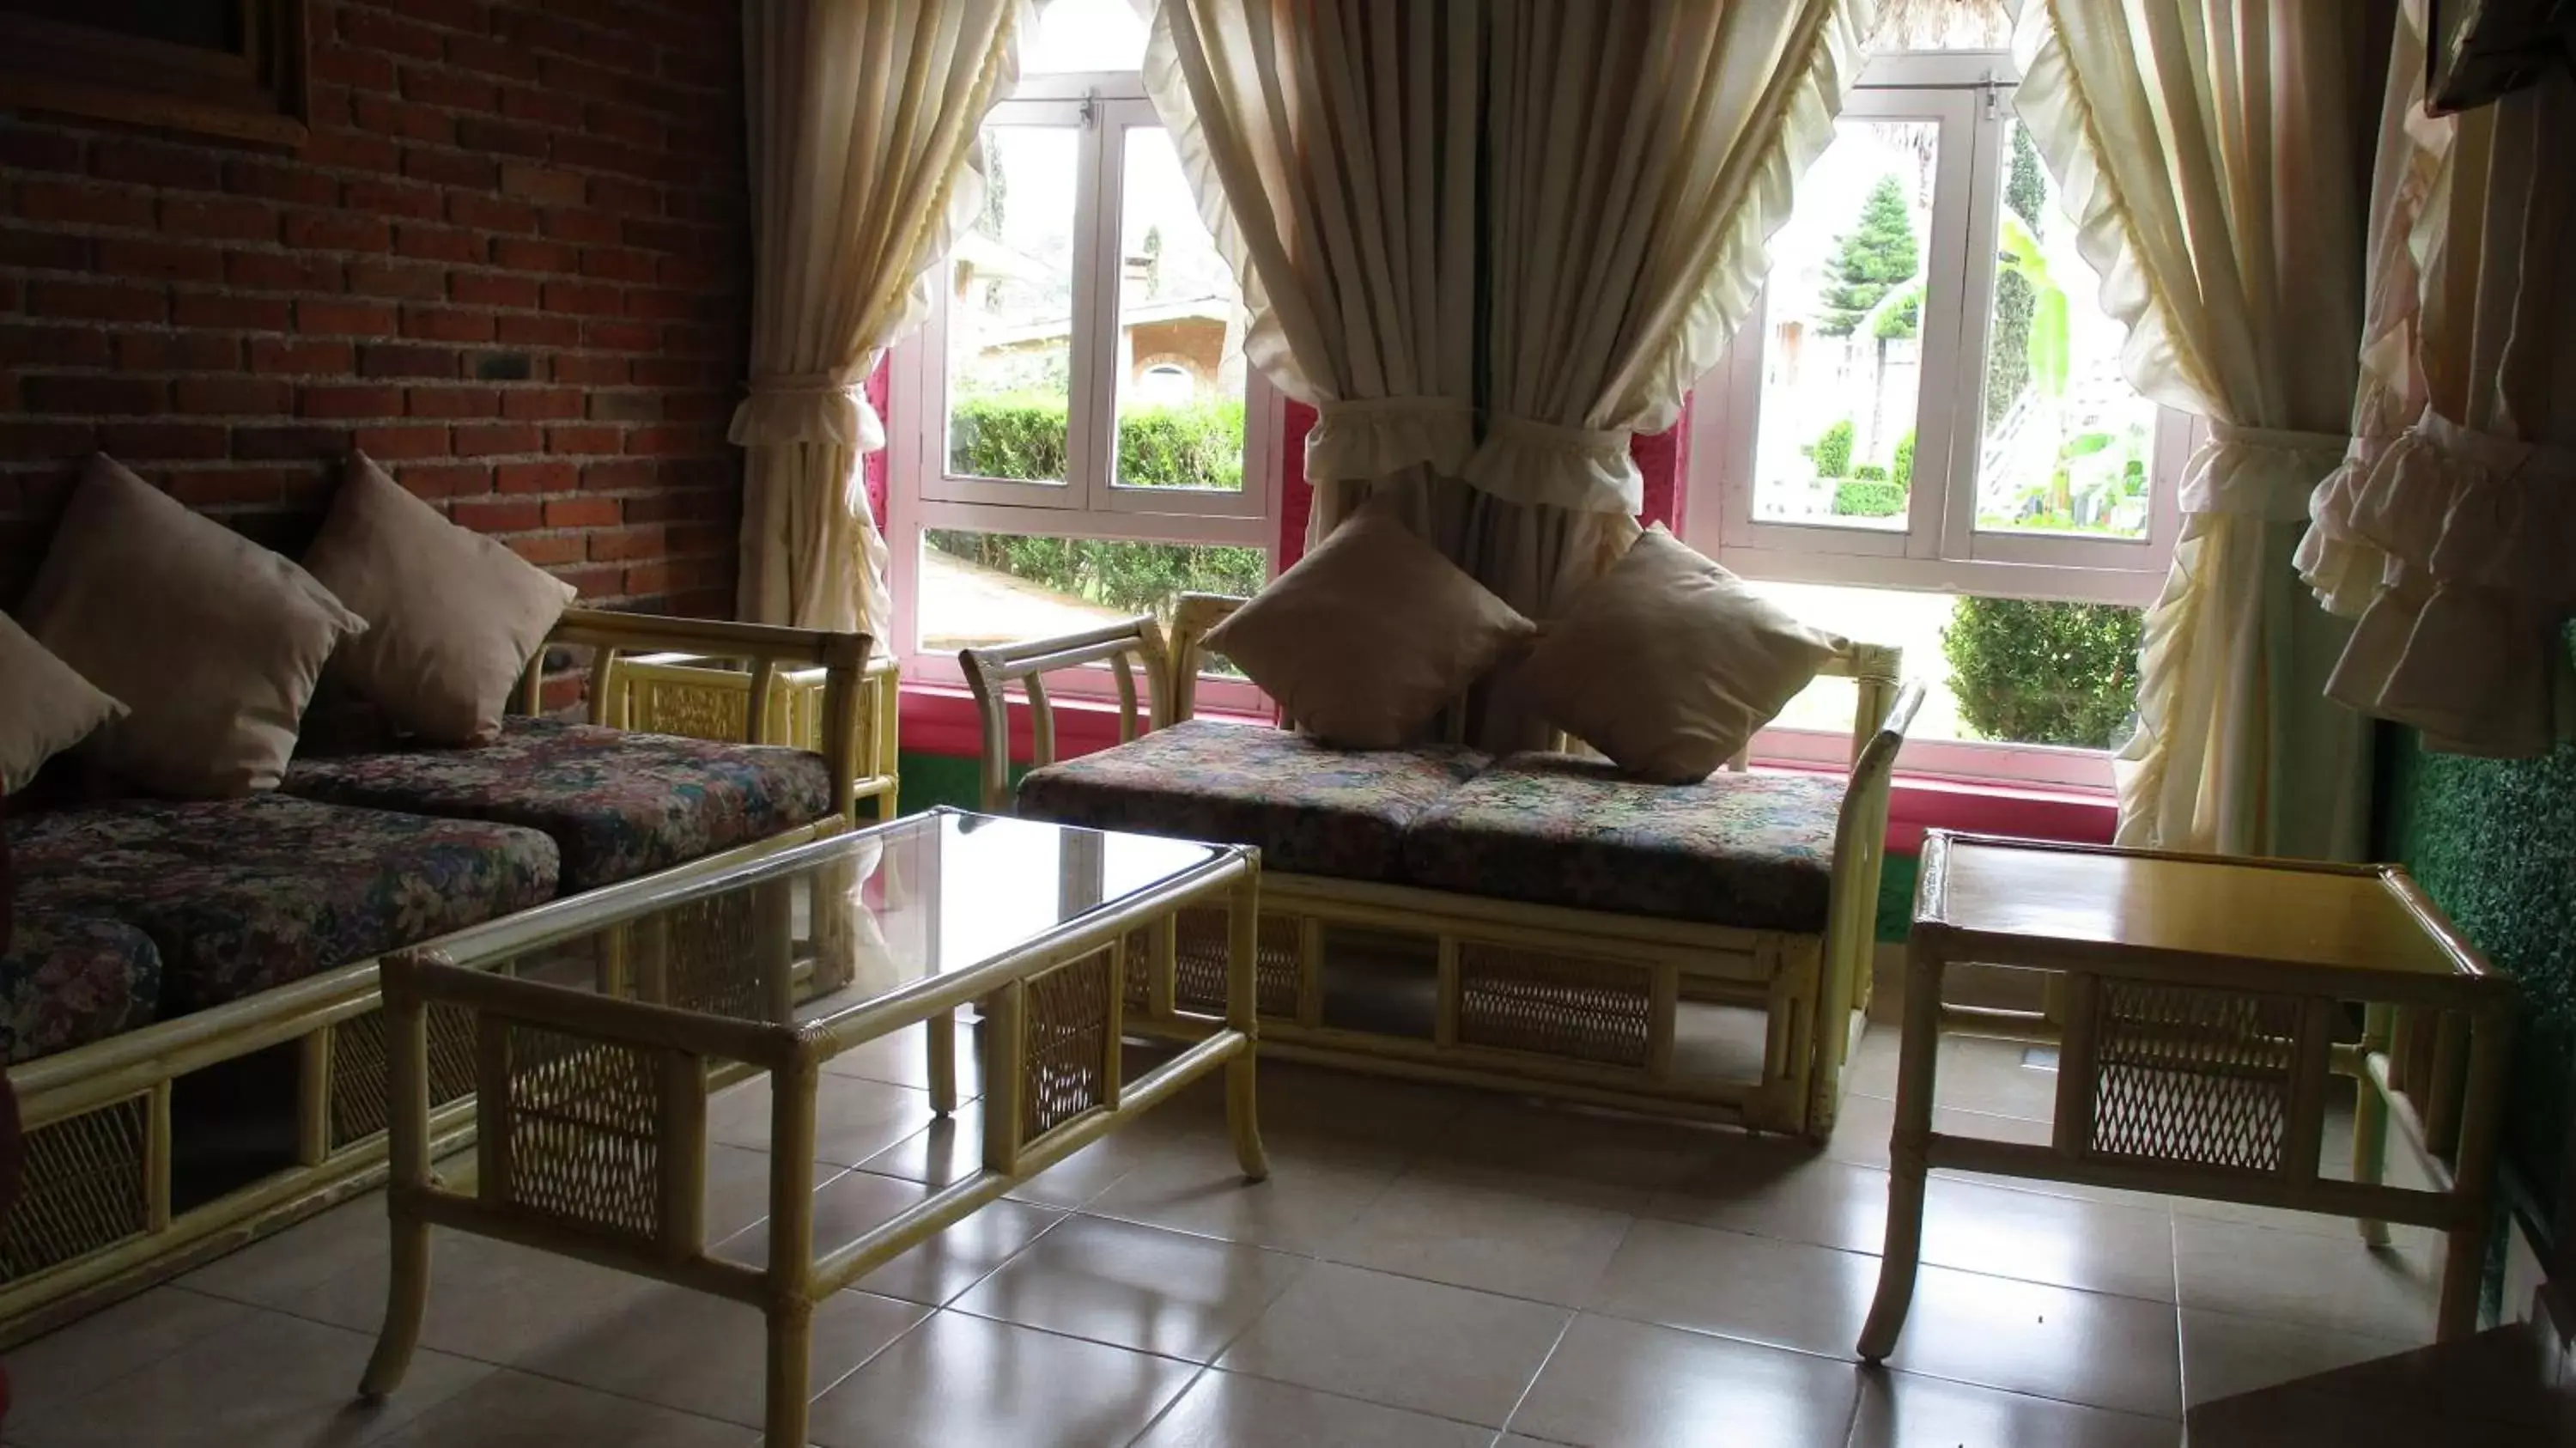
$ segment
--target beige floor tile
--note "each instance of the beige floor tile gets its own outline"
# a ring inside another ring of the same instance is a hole
[[[1187,1383],[1197,1370],[1187,1363],[943,1310],[822,1396],[814,1407],[811,1437],[829,1448],[1091,1448],[1128,1443]]]
[[[1126,1177],[1141,1164],[1164,1157],[1175,1139],[1209,1134],[1192,1130],[1184,1119],[1164,1116],[1158,1108],[1134,1123],[1088,1145],[1056,1165],[1006,1190],[1008,1199],[1068,1209],[1084,1206]]]
[[[1925,1266],[1920,1269],[1910,1314],[1889,1367],[2014,1392],[2160,1418],[2178,1418],[2182,1413],[2178,1332],[2174,1305]]]
[[[1546,1358],[1571,1314],[1556,1307],[1320,1262],[1271,1306],[1219,1361],[1224,1368],[1447,1418],[1500,1427]]]
[[[372,1191],[210,1262],[178,1279],[182,1287],[241,1302],[277,1308],[339,1275],[382,1258],[388,1250],[388,1217],[384,1194]]]
[[[1648,1215],[1727,1231],[1869,1253],[1882,1250],[1889,1177],[1885,1169],[1860,1166],[1786,1145],[1748,1143],[1748,1149],[1717,1160],[1678,1190],[1655,1194],[1646,1209]]]
[[[2413,1343],[2306,1324],[2186,1308],[2181,1314],[2184,1389],[2187,1405],[2196,1406],[2408,1350]]]
[[[2110,1411],[1891,1371],[1863,1374],[1859,1412],[1848,1448],[2177,1448],[2182,1428],[2176,1421]]]
[[[861,1044],[823,1063],[825,1072],[927,1090],[932,1083],[928,1067],[926,1027],[915,1024]],[[971,1099],[980,1093],[980,1034],[971,1016],[957,1022],[957,1084],[961,1099]]]
[[[519,1365],[612,1315],[651,1286],[646,1279],[499,1241],[433,1228],[429,1291],[422,1340],[426,1347],[498,1364]],[[382,1327],[387,1299],[387,1260],[381,1256],[291,1300],[286,1311],[372,1335]]]
[[[1401,1151],[1417,1149],[1443,1134],[1460,1115],[1488,1097],[1466,1090],[1266,1059],[1258,1070],[1257,1113],[1265,1136],[1289,1144],[1356,1146]],[[1156,1111],[1158,1115],[1200,1131],[1222,1131],[1226,1115],[1222,1074],[1198,1080]]]
[[[1854,1364],[1668,1328],[1585,1314],[1576,1318],[1510,1422],[1515,1431],[1585,1448],[1810,1448],[1842,1443],[1852,1418],[1859,1369]]]
[[[11,1413],[11,1440],[35,1448],[314,1448],[367,1442],[447,1400],[494,1370],[488,1365],[429,1351],[416,1353],[401,1389],[380,1405],[363,1405],[355,1398],[359,1378],[374,1345],[372,1336],[261,1309],[244,1309],[219,1330],[136,1372],[123,1376],[51,1411]],[[12,1376],[25,1369],[13,1360]]]
[[[934,1119],[866,1160],[863,1168],[878,1175],[900,1178],[936,1187],[972,1177],[983,1168],[983,1130],[981,1102],[963,1102],[952,1116]],[[1141,1129],[1142,1122],[1125,1129]]]
[[[1322,1256],[1351,1265],[1568,1306],[1579,1304],[1603,1271],[1634,1220],[1629,1214],[1553,1200],[1543,1193],[1512,1189],[1519,1179],[1492,1172],[1459,1173],[1435,1163],[1418,1163],[1390,1185],[1362,1215],[1323,1247]]]
[[[2281,1319],[2416,1344],[2430,1340],[2439,1279],[2439,1259],[2428,1246],[2371,1251],[2356,1237],[2329,1237],[2188,1216],[2175,1217],[2175,1234],[2181,1305],[2189,1308]]]
[[[968,1289],[1064,1218],[1063,1211],[997,1200],[933,1238],[901,1254],[857,1283],[857,1289],[924,1305],[942,1305]],[[922,1185],[858,1170],[838,1177],[817,1192],[813,1233],[818,1252],[830,1245],[848,1241],[916,1204],[929,1193]],[[717,1246],[711,1255],[749,1265],[766,1265],[769,1240],[765,1222]]]
[[[818,1080],[816,1158],[822,1162],[854,1167],[929,1124],[934,1118],[927,1091],[848,1076],[826,1074]],[[763,1076],[731,1088],[708,1103],[708,1130],[711,1141],[752,1150],[768,1150],[772,1117],[768,1078]]]
[[[1213,1371],[1203,1374],[1145,1435],[1136,1440],[1134,1448],[1488,1448],[1492,1430],[1241,1374]]]
[[[1385,1152],[1342,1149],[1321,1150],[1270,1143],[1271,1174],[1264,1182],[1246,1182],[1229,1143],[1220,1138],[1194,1135],[1161,1140],[1135,1167],[1085,1207],[1086,1212],[1285,1251],[1312,1253],[1358,1218],[1396,1177],[1402,1159]]]
[[[13,1427],[32,1422],[115,1380],[156,1363],[210,1335],[240,1323],[251,1314],[240,1303],[169,1285],[106,1308],[50,1334],[7,1351]]]
[[[1935,1104],[1972,1112],[2046,1122],[2053,1118],[2057,1073],[2025,1065],[2027,1046],[2019,1042],[1955,1035],[1942,1036],[1935,1076]],[[1876,1044],[1884,1033],[1873,1031],[1865,1040],[1845,1083],[1846,1095],[1893,1099],[1897,1053],[1892,1039],[1884,1046]]]
[[[1835,1357],[1850,1358],[1878,1276],[1875,1258],[1814,1246],[1648,1219],[1636,1223],[1584,1306],[1590,1311]]]
[[[742,1425],[693,1416],[635,1400],[508,1370],[499,1370],[380,1441],[388,1448],[568,1448],[572,1445],[612,1445],[616,1448],[746,1448]]]
[[[770,1212],[770,1157],[767,1152],[709,1143],[703,1209],[706,1235],[708,1241],[719,1241],[765,1219]],[[837,1168],[823,1168],[813,1173],[818,1188],[837,1174]]]
[[[765,1409],[766,1333],[763,1315],[752,1306],[677,1287],[659,1285],[578,1335],[566,1338],[519,1365],[535,1373],[700,1416],[760,1427]],[[851,1290],[833,1295],[816,1309],[808,1358],[811,1392],[818,1395],[925,1317],[928,1307]]]
[[[1061,1223],[953,1303],[955,1310],[1197,1362],[1211,1361],[1308,1267],[1304,1258],[1107,1219],[1077,1216]]]
[[[1477,1167],[1507,1174],[1515,1189],[1612,1210],[1640,1211],[1654,1192],[1680,1188],[1686,1181],[1744,1151],[1769,1146],[1732,1129],[1654,1120],[1569,1105],[1488,1096],[1465,1112],[1425,1150],[1445,1166]]]
[[[2175,1293],[2173,1222],[2169,1212],[2105,1204],[1937,1178],[1927,1183],[1922,1260],[1935,1265],[2093,1291],[2172,1303]]]

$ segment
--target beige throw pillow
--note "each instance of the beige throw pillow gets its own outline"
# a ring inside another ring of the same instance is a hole
[[[122,716],[128,711],[46,650],[6,615],[0,615],[0,795],[13,794],[24,788],[48,758],[78,743],[100,726]]]
[[[92,763],[149,790],[188,797],[231,797],[275,786],[293,750],[300,716],[336,643],[366,626],[294,563],[189,510],[103,455],[91,457],[19,617],[27,631],[67,665],[131,709],[126,718],[97,730],[82,748]]]
[[[397,484],[369,459],[357,455],[305,560],[305,567],[369,625],[366,633],[345,643],[331,666],[335,679],[377,707],[395,728],[440,746],[488,743],[499,736],[511,687],[578,592],[491,539],[454,524]]]
[[[1394,515],[1373,507],[1356,515],[1207,636],[1206,647],[1231,659],[1278,703],[1295,725],[1331,745],[1361,749],[1395,748],[1413,740],[1439,711],[1487,672],[1504,652],[1534,632],[1532,624],[1413,534]]]
[[[1518,697],[1533,711],[1609,756],[1623,771],[1662,783],[1692,783],[1706,778],[1784,708],[1846,642],[1798,622],[1777,606],[1754,595],[1742,580],[1674,539],[1659,525],[1640,537],[1617,565],[1577,594],[1562,618],[1550,624],[1510,682]]]

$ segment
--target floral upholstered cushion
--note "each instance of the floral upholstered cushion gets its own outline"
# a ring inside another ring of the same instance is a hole
[[[1260,847],[1266,869],[1373,881],[1396,879],[1403,830],[1424,809],[1475,774],[1486,756],[1450,746],[1362,752],[1338,750],[1287,730],[1191,719],[1111,749],[1030,772],[1020,787],[1019,812],[1024,818]]]
[[[1827,915],[1831,861],[1843,780],[1826,774],[1720,772],[1695,785],[1659,785],[1622,777],[1610,763],[1561,754],[1513,754],[1423,813],[1405,835],[1404,870],[1411,883],[1429,888],[1614,913],[1768,929],[1821,932]]]
[[[164,1018],[212,1006],[544,902],[556,893],[557,851],[542,833],[487,824],[339,807],[270,793],[226,801],[120,801],[13,819],[8,826],[21,910],[117,920],[141,930],[159,951],[164,971],[159,1012]]]
[[[18,916],[5,953],[0,953],[0,1060],[12,1065],[107,1038],[150,1022],[154,1017],[162,973],[161,957],[148,936],[132,926],[113,920],[31,911]]]
[[[812,822],[832,810],[831,773],[820,755],[790,748],[721,743],[514,716],[499,740],[487,745],[297,758],[281,786],[287,793],[344,804],[525,826],[551,835],[561,852],[565,893],[597,888]]]

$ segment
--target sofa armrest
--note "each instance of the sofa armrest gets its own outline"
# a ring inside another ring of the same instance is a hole
[[[863,633],[575,608],[567,610],[548,637],[548,645],[593,649],[589,694],[590,722],[609,725],[620,661],[645,653],[676,653],[742,665],[749,676],[745,736],[752,744],[789,742],[767,737],[774,714],[770,705],[782,673],[818,669],[824,673],[820,746],[834,781],[834,812],[854,821],[859,780],[877,778],[885,761],[862,755],[891,754],[889,739],[866,745],[867,715],[876,694],[890,691],[890,660],[871,660],[872,640]],[[523,712],[541,713],[546,652],[543,648],[531,660],[521,682]]]
[[[1031,713],[1032,765],[1041,766],[1056,762],[1054,715],[1043,676],[1059,670],[1103,663],[1110,667],[1120,700],[1119,738],[1122,743],[1136,738],[1140,725],[1136,673],[1141,667],[1146,683],[1144,726],[1158,729],[1173,718],[1168,659],[1161,630],[1152,617],[1141,615],[1097,628],[1018,643],[960,650],[959,661],[977,704],[981,737],[981,805],[987,812],[1004,812],[1010,805],[1009,685],[1019,683]]]
[[[1882,678],[1862,677],[1861,719],[1855,723],[1856,752],[1838,812],[1822,967],[1819,1019],[1837,1026],[1819,1037],[1824,1057],[1814,1075],[1816,1098],[1810,1110],[1823,1110],[1828,1121],[1839,1098],[1839,1075],[1850,1037],[1842,1025],[1856,1002],[1865,1003],[1875,947],[1877,911],[1895,763],[1926,692],[1921,682],[1896,682],[1890,661]],[[1870,650],[1860,645],[1857,651],[1897,655],[1895,650]]]

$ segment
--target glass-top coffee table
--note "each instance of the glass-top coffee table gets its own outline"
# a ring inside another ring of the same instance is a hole
[[[396,1389],[418,1342],[430,1284],[429,1228],[441,1225],[611,1266],[758,1306],[767,1317],[767,1441],[805,1443],[812,1313],[835,1292],[1208,1073],[1224,1070],[1229,1127],[1246,1176],[1267,1175],[1255,1114],[1254,938],[1259,868],[1255,851],[985,817],[944,809],[824,840],[704,861],[566,900],[384,959],[381,983],[389,1037],[392,1272],[387,1319],[360,1391],[380,1397]],[[906,1026],[931,1022],[933,1055],[951,1055],[945,1024],[969,1002],[982,1014],[983,1168],[847,1242],[814,1243],[816,1088],[824,1061]],[[1185,1052],[1133,1080],[1124,1079],[1119,1042],[1132,953],[1168,968],[1175,916],[1190,906],[1226,909],[1229,922],[1227,1016]],[[702,1217],[709,1089],[762,1070],[771,1074],[771,1175],[766,1269],[710,1257]],[[470,1110],[475,1133],[474,1182],[454,1188],[431,1175],[433,1123]]]

